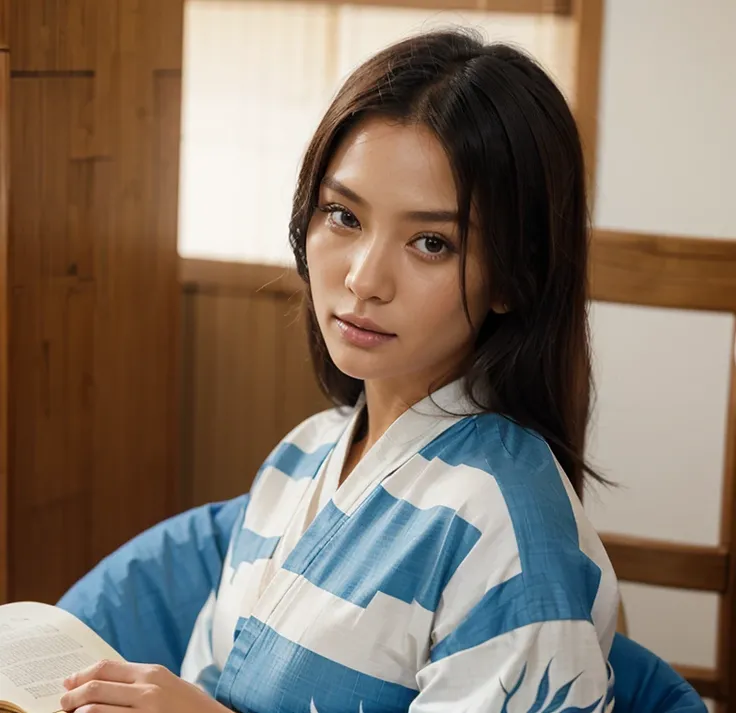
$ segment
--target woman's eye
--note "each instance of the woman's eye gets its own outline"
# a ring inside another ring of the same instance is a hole
[[[348,210],[344,208],[336,206],[327,206],[324,211],[328,214],[328,220],[334,225],[339,228],[350,229],[356,229],[360,227],[360,224],[356,217]]]
[[[414,246],[422,253],[429,256],[439,256],[449,251],[449,245],[445,240],[437,236],[433,236],[422,236],[414,241]]]

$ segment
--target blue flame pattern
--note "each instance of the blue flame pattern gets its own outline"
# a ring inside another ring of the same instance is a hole
[[[579,707],[569,707],[562,708],[574,683],[580,674],[569,681],[556,690],[553,695],[550,695],[550,686],[549,673],[552,662],[551,659],[547,666],[537,689],[537,694],[534,702],[526,713],[591,713],[597,709],[603,698],[599,698],[589,706],[583,708]],[[526,677],[527,666],[525,663],[515,684],[508,690],[501,684],[502,689],[506,695],[501,713],[510,713],[509,704],[511,700],[520,689]]]

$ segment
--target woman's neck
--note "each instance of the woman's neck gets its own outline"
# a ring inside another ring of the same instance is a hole
[[[423,380],[411,384],[406,381],[399,383],[395,381],[369,380],[364,381],[365,401],[365,409],[358,424],[348,451],[341,476],[340,483],[349,475],[364,455],[384,434],[401,415],[425,398],[432,392],[453,381],[457,376],[448,375],[445,379]]]
[[[398,393],[395,388],[388,388],[381,384],[366,381],[365,386],[365,407],[361,415],[348,450],[340,480],[340,484],[345,480],[365,454],[383,435],[394,422],[412,406],[426,396],[426,392],[416,397],[407,397]]]
[[[426,390],[420,394],[399,393],[396,389],[385,384],[373,382],[365,382],[365,416],[367,420],[364,443],[364,451],[368,449],[379,440],[388,429],[400,416],[427,395]]]
[[[396,420],[404,413],[425,398],[431,393],[455,380],[459,375],[455,372],[450,372],[444,378],[422,379],[412,383],[405,381],[400,383],[396,381],[366,380],[364,384],[367,422],[367,428],[362,450],[366,451],[376,443]]]

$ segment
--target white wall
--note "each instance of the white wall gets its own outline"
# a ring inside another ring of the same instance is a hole
[[[601,227],[705,237],[736,238],[736,96],[733,73],[736,62],[736,2],[726,0],[606,0],[596,222]],[[714,545],[718,540],[729,359],[733,357],[732,319],[726,315],[595,305],[592,318],[599,396],[590,449],[591,457],[621,486],[618,491],[599,491],[585,503],[595,523],[600,529]],[[669,659],[696,665],[715,664],[716,596],[678,592],[625,584],[622,589],[633,636]]]

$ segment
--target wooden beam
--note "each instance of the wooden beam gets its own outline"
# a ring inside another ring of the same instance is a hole
[[[589,263],[591,299],[599,301],[674,308],[736,312],[736,241],[651,235],[616,231],[594,230]]]
[[[586,167],[589,179],[591,206],[594,200],[597,166],[597,146],[602,43],[604,16],[604,0],[573,0],[573,14],[576,30],[576,47],[575,114],[582,140]]]
[[[727,416],[725,465],[723,483],[721,526],[721,544],[732,552],[732,557],[736,557],[733,550],[736,546],[736,325],[732,341],[729,402]],[[718,634],[718,668],[724,688],[724,695],[731,701],[736,695],[736,631],[736,564],[733,564],[728,574],[725,593],[720,602]]]
[[[674,543],[614,534],[603,534],[602,540],[619,580],[659,586],[716,592],[725,592],[728,573],[728,551],[724,548]]]
[[[8,532],[9,468],[8,446],[10,442],[9,435],[9,381],[8,356],[10,347],[9,324],[10,283],[8,249],[9,244],[8,235],[9,215],[8,211],[9,189],[9,105],[10,61],[9,52],[0,51],[0,605],[8,600]]]
[[[377,7],[387,7],[432,10],[463,10],[492,12],[499,13],[554,15],[572,15],[572,0],[305,0],[322,4],[347,5],[365,5]]]
[[[185,290],[196,292],[212,292],[251,293],[258,292],[283,294],[289,296],[299,293],[304,285],[294,268],[269,265],[185,258],[180,260],[180,282]]]
[[[694,666],[674,665],[675,670],[692,685],[701,697],[718,701],[723,699],[723,692],[720,685],[717,672],[715,670]]]

